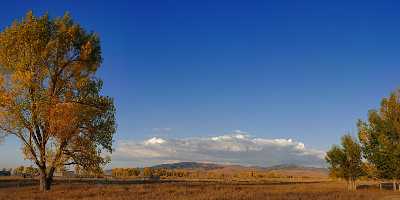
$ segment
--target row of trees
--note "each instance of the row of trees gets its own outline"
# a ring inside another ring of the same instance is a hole
[[[210,172],[211,171],[195,170],[176,169],[156,168],[146,167],[144,168],[114,168],[110,171],[112,176],[118,178],[123,178],[138,177],[142,176],[147,177],[151,177],[155,176],[169,178],[202,179],[252,179],[275,178],[310,178],[306,176],[289,176],[280,174],[275,172],[263,171],[242,171],[234,173]],[[60,176],[88,177],[104,177],[105,175],[103,171],[96,172],[90,171],[86,171],[80,168],[81,167],[76,167],[73,172],[65,168],[60,168],[55,171]],[[8,171],[12,174],[18,176],[37,176],[39,173],[39,169],[32,166],[20,166],[13,169],[3,169],[3,171]]]
[[[174,178],[197,179],[251,179],[284,178],[309,178],[306,176],[296,176],[298,177],[283,175],[276,172],[264,171],[246,171],[230,172],[226,173],[215,171],[193,170],[180,169],[176,169],[154,168],[146,167],[142,169],[138,168],[112,168],[112,177],[119,177],[123,178],[143,176],[147,177],[156,176],[168,178]]]
[[[113,168],[112,171],[112,176],[115,177],[128,177],[139,176],[141,174],[141,170],[136,168]]]
[[[361,176],[367,176],[371,178],[389,180],[393,180],[393,189],[396,190],[396,181],[400,179],[400,94],[400,90],[392,93],[389,97],[383,99],[379,110],[370,110],[368,114],[368,121],[359,120],[357,123],[358,131],[358,140],[348,135],[343,136],[341,140],[341,146],[335,145],[326,153],[326,160],[329,165],[331,175],[345,179],[347,181],[349,190],[356,190],[355,181]]]
[[[12,174],[16,176],[24,176],[26,175],[31,176],[35,176],[39,174],[39,169],[32,166],[26,166],[28,167],[23,166],[19,166],[14,169],[10,168],[8,169],[4,168],[1,170],[0,171],[5,172],[9,172],[10,176]]]
[[[14,175],[21,176],[27,175],[31,176],[35,176],[35,175],[39,174],[39,169],[32,166],[24,167],[25,166],[20,166],[16,168],[15,168],[13,172]]]
[[[112,176],[115,177],[125,177],[144,176],[149,177],[153,176],[166,177],[187,177],[196,172],[191,172],[187,170],[173,170],[161,168],[154,168],[146,167],[142,169],[138,168],[113,168],[112,171]]]

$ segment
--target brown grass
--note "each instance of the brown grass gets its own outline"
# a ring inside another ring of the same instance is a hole
[[[223,182],[192,182],[188,181],[180,182],[156,183],[134,183],[124,184],[120,183],[106,184],[97,184],[85,182],[80,182],[68,183],[59,181],[53,188],[52,191],[46,193],[38,192],[37,186],[10,186],[11,184],[5,185],[4,180],[0,186],[0,200],[7,200],[11,199],[22,200],[28,199],[45,200],[51,200],[55,199],[60,200],[72,200],[76,199],[91,200],[141,200],[145,199],[164,200],[182,200],[186,199],[201,200],[233,200],[256,199],[281,200],[298,200],[302,199],[307,200],[318,199],[322,200],[339,199],[353,199],[357,200],[366,199],[400,199],[400,192],[387,191],[374,189],[363,189],[356,192],[347,192],[342,182],[304,183],[291,184],[285,183],[280,184],[274,183],[249,183],[245,184],[241,183]]]

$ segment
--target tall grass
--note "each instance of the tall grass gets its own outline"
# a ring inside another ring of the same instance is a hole
[[[76,199],[89,200],[143,200],[147,199],[160,200],[184,200],[188,199],[199,200],[240,200],[249,199],[288,200],[302,199],[306,200],[319,199],[317,200],[350,199],[359,200],[370,199],[393,198],[397,196],[396,192],[373,189],[365,189],[354,192],[347,192],[343,183],[339,182],[309,183],[276,185],[266,184],[243,184],[221,183],[185,182],[179,182],[177,183],[130,184],[124,185],[111,185],[79,183],[72,184],[60,183],[54,186],[52,191],[46,193],[38,192],[37,187],[31,186],[17,188],[15,187],[6,187],[0,189],[0,199],[8,200],[12,199],[21,200],[33,199],[48,200],[72,200]],[[400,191],[398,196],[400,197]]]

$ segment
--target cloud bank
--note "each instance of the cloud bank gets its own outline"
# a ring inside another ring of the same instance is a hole
[[[325,153],[318,150],[306,148],[304,144],[290,139],[269,139],[253,137],[246,133],[241,131],[234,131],[233,133],[214,137],[195,138],[173,139],[154,137],[144,141],[124,140],[118,140],[116,150],[112,155],[113,161],[120,163],[128,163],[143,166],[166,163],[186,161],[201,162],[207,162],[225,164],[233,164],[261,166],[270,166],[282,164],[295,164],[307,166],[324,166],[324,159]]]

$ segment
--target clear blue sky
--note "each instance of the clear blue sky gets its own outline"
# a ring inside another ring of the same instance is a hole
[[[0,11],[0,29],[11,24],[12,20],[22,18],[29,9],[39,16],[47,11],[52,16],[60,16],[66,11],[70,12],[73,18],[88,30],[93,30],[100,35],[102,45],[104,62],[99,74],[105,83],[103,93],[115,97],[118,127],[116,140],[129,139],[144,139],[157,135],[174,138],[213,136],[239,129],[258,137],[269,138],[292,138],[316,149],[324,150],[337,141],[344,132],[356,133],[355,123],[358,118],[365,118],[368,110],[378,106],[380,99],[399,86],[400,62],[400,4],[395,1],[309,1],[305,0],[293,1],[280,0],[272,1],[236,1],[230,0],[190,1],[186,0],[164,1],[80,1],[76,0],[60,1],[2,1]],[[0,145],[0,160],[13,163],[16,141],[10,136],[4,145]],[[171,128],[167,133],[153,128]]]

